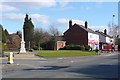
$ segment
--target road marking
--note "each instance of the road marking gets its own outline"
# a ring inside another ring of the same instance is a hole
[[[112,65],[114,64],[108,63],[98,63],[101,65]]]
[[[71,61],[72,64],[74,61]]]
[[[39,61],[40,63],[44,63],[48,61]]]
[[[105,55],[103,56],[110,56],[115,55],[117,54],[107,54]]]
[[[15,64],[19,66],[21,64]]]
[[[48,59],[42,58],[39,59],[46,60]]]
[[[62,58],[56,58],[59,59],[64,59]]]

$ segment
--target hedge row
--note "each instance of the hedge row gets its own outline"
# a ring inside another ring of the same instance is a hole
[[[60,50],[76,50],[89,51],[90,50],[90,46],[86,45],[82,46],[78,45],[67,45],[63,48],[60,48]]]

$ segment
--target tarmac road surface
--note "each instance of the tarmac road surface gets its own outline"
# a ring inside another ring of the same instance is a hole
[[[90,56],[72,57],[65,57],[53,58],[49,58],[31,59],[16,59],[14,60],[14,64],[6,64],[7,60],[8,59],[3,59],[2,62],[2,77],[5,78],[118,78],[118,54],[117,52],[115,53],[108,54],[95,56]]]

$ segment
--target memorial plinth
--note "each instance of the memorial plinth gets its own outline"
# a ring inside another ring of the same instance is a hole
[[[26,53],[25,44],[24,37],[24,33],[22,28],[22,37],[21,44],[20,53]]]

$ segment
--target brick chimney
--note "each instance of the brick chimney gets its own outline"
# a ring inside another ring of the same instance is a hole
[[[105,28],[104,33],[105,34],[107,34],[107,30]]]
[[[72,20],[69,20],[69,28],[73,27],[72,26]]]
[[[88,27],[88,23],[89,22],[85,21],[85,26],[86,30]]]

